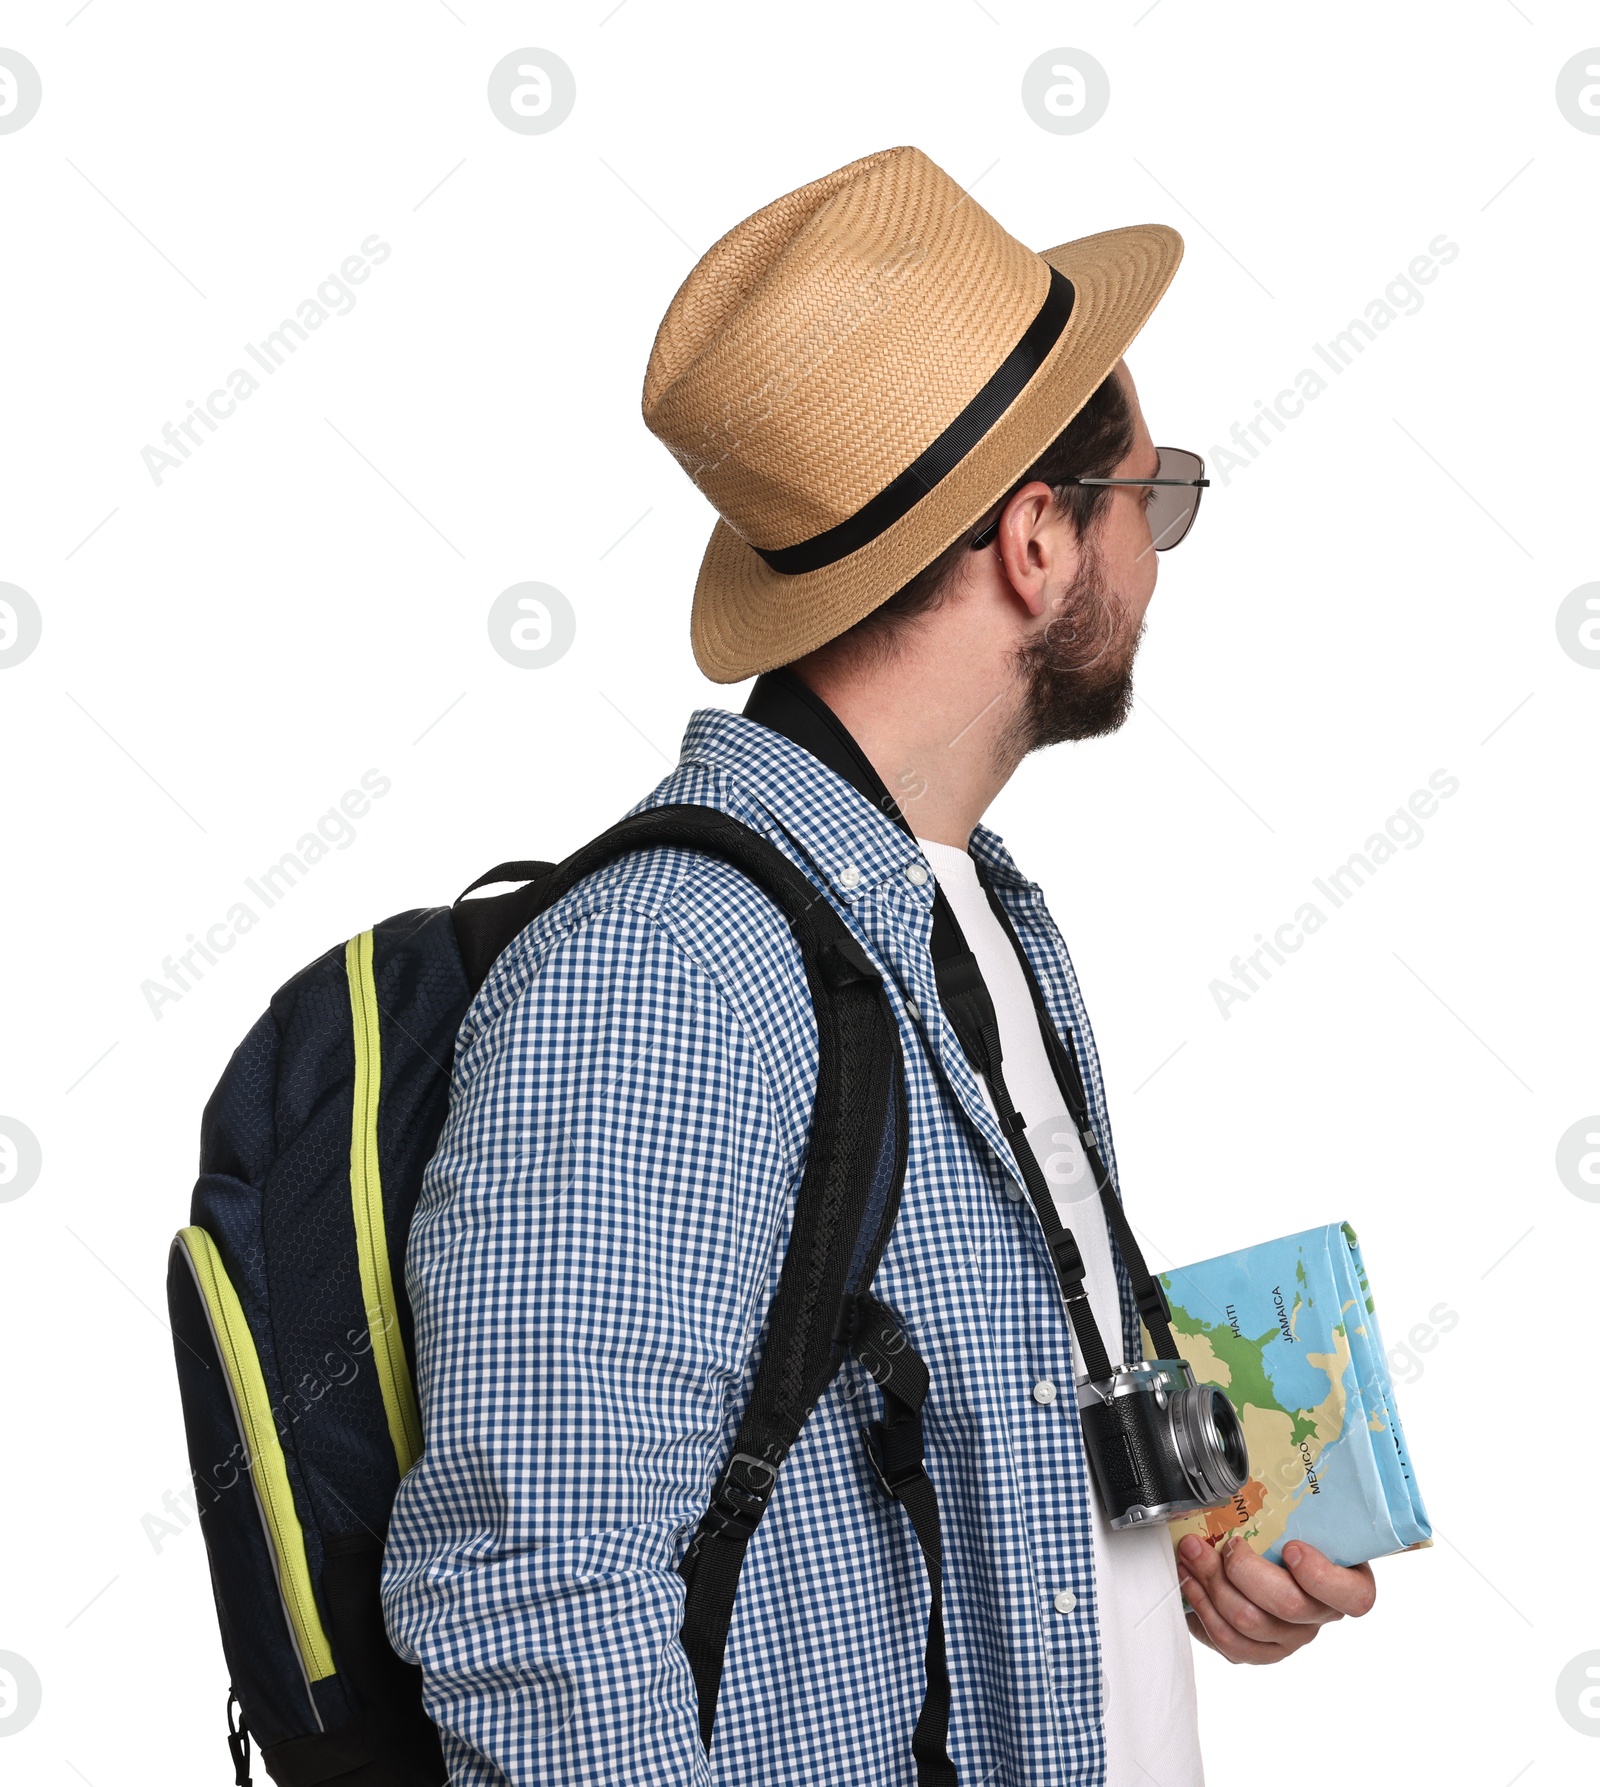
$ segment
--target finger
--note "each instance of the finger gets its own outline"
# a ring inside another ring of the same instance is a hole
[[[1210,1645],[1229,1660],[1238,1663],[1266,1664],[1280,1660],[1286,1653],[1280,1645],[1258,1642],[1239,1632],[1217,1611],[1204,1587],[1192,1577],[1180,1577],[1180,1586],[1193,1614],[1198,1620]]]
[[[1336,1566],[1313,1546],[1297,1540],[1284,1547],[1283,1561],[1301,1588],[1310,1596],[1343,1614],[1358,1618],[1371,1610],[1376,1598],[1375,1580],[1370,1565],[1365,1563],[1352,1567]]]
[[[1182,1540],[1178,1549],[1180,1572],[1186,1571],[1206,1586],[1212,1583],[1221,1572],[1221,1561],[1216,1547],[1192,1534]]]
[[[1260,1556],[1244,1540],[1234,1539],[1221,1555],[1222,1578],[1247,1600],[1281,1621],[1308,1626],[1316,1626],[1344,1617],[1341,1611],[1306,1593],[1289,1570]],[[1226,1608],[1227,1602],[1219,1597],[1220,1603]]]
[[[1241,1633],[1219,1612],[1204,1586],[1191,1577],[1180,1576],[1180,1588],[1190,1610],[1190,1616],[1199,1626],[1208,1645],[1231,1662],[1261,1664],[1277,1661],[1286,1654],[1281,1646],[1256,1641]]]
[[[1206,1588],[1207,1595],[1218,1612],[1235,1630],[1255,1641],[1279,1645],[1287,1651],[1297,1649],[1313,1637],[1320,1622],[1292,1622],[1281,1619],[1260,1603],[1246,1590],[1242,1590],[1229,1578],[1227,1561],[1223,1560],[1222,1568]],[[1323,1620],[1340,1617],[1329,1610],[1323,1609]]]
[[[1186,1572],[1200,1582],[1218,1612],[1237,1632],[1263,1642],[1286,1642],[1294,1634],[1290,1625],[1277,1623],[1268,1611],[1254,1605],[1248,1595],[1241,1595],[1227,1580],[1222,1547],[1209,1544],[1190,1534],[1179,1546],[1180,1575]],[[1301,1638],[1294,1636],[1294,1647],[1298,1647]],[[1240,1545],[1242,1541],[1234,1540],[1229,1543]]]

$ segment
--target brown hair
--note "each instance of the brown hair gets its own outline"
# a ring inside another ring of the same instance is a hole
[[[1133,415],[1121,383],[1114,372],[1099,385],[1075,417],[983,518],[894,594],[821,650],[830,657],[872,652],[888,655],[901,631],[938,606],[948,594],[970,550],[970,542],[997,519],[1016,492],[1035,480],[1053,487],[1057,511],[1070,518],[1080,539],[1086,537],[1109,500],[1110,489],[1063,483],[1065,479],[1111,475],[1133,446]]]

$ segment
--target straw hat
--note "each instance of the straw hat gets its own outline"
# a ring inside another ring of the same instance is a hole
[[[1037,254],[1016,240],[919,149],[901,146],[862,158],[760,209],[707,250],[673,298],[655,339],[644,382],[643,417],[720,513],[696,585],[691,628],[695,659],[711,680],[732,683],[792,661],[837,636],[878,606],[984,515],[1071,420],[1127,349],[1169,284],[1183,252],[1180,235],[1161,224],[1109,230]]]

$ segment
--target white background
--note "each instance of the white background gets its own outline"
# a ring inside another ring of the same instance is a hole
[[[1600,1639],[1592,1518],[1595,1241],[1600,1212],[1558,1179],[1556,1141],[1600,1105],[1594,1045],[1595,749],[1600,676],[1561,651],[1556,606],[1596,569],[1595,221],[1600,145],[1556,109],[1557,70],[1600,38],[1600,9],[1529,0],[1358,9],[812,0],[804,7],[457,1],[238,8],[67,0],[7,7],[0,36],[41,71],[43,106],[0,146],[4,396],[0,578],[27,589],[43,615],[43,643],[0,679],[6,898],[0,1108],[41,1140],[38,1184],[0,1209],[0,1644],[37,1668],[43,1711],[0,1747],[6,1780],[48,1786],[225,1782],[224,1675],[198,1528],[151,1540],[143,1522],[187,1476],[162,1291],[168,1235],[185,1220],[202,1102],[277,984],[335,941],[400,907],[441,902],[501,857],[561,854],[610,821],[664,773],[691,709],[744,698],[700,679],[687,648],[688,602],[710,512],[638,418],[639,383],[658,318],[700,251],[758,205],[869,150],[913,141],[1036,247],[1128,222],[1172,223],[1189,243],[1178,279],[1129,357],[1155,437],[1210,457],[1441,232],[1460,255],[1253,463],[1212,487],[1190,540],[1163,561],[1130,725],[1116,738],[1031,759],[990,816],[1053,901],[1097,1024],[1129,1204],[1160,1265],[1334,1219],[1359,1228],[1439,1544],[1378,1565],[1379,1605],[1269,1675],[1199,1657],[1205,1748],[1213,1781],[1342,1773],[1499,1787],[1591,1780],[1600,1747],[1559,1718],[1556,1674]],[[140,988],[373,767],[393,790],[205,979],[154,1017]],[[158,486],[139,456],[374,232],[393,252],[335,317]],[[1441,768],[1461,789],[1257,994],[1220,1016],[1211,985]],[[556,584],[577,611],[576,645],[551,669],[513,668],[489,648],[488,604],[522,579]],[[488,70],[523,45],[555,50],[576,74],[577,106],[549,135],[513,134],[486,105]],[[1046,133],[1022,108],[1022,71],[1060,46],[1086,49],[1110,72],[1110,108],[1082,135]],[[1457,1320],[1424,1351],[1398,1351],[1441,1304]]]

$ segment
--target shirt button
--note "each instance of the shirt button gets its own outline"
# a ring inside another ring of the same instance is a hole
[[[912,885],[922,887],[928,880],[928,871],[921,862],[912,862],[905,870],[906,877]]]
[[[1077,1598],[1071,1590],[1064,1589],[1054,1594],[1052,1603],[1055,1610],[1064,1615],[1069,1614],[1074,1610],[1077,1603]]]
[[[840,870],[838,878],[840,885],[847,890],[854,890],[860,883],[861,877],[859,869],[854,864],[847,864]]]
[[[1022,1185],[1015,1179],[1007,1178],[1004,1182],[1004,1194],[1010,1201],[1017,1202],[1022,1200],[1024,1193]]]
[[[1033,1386],[1032,1393],[1033,1401],[1042,1406],[1047,1406],[1055,1401],[1058,1393],[1056,1384],[1048,1380],[1041,1380]]]

